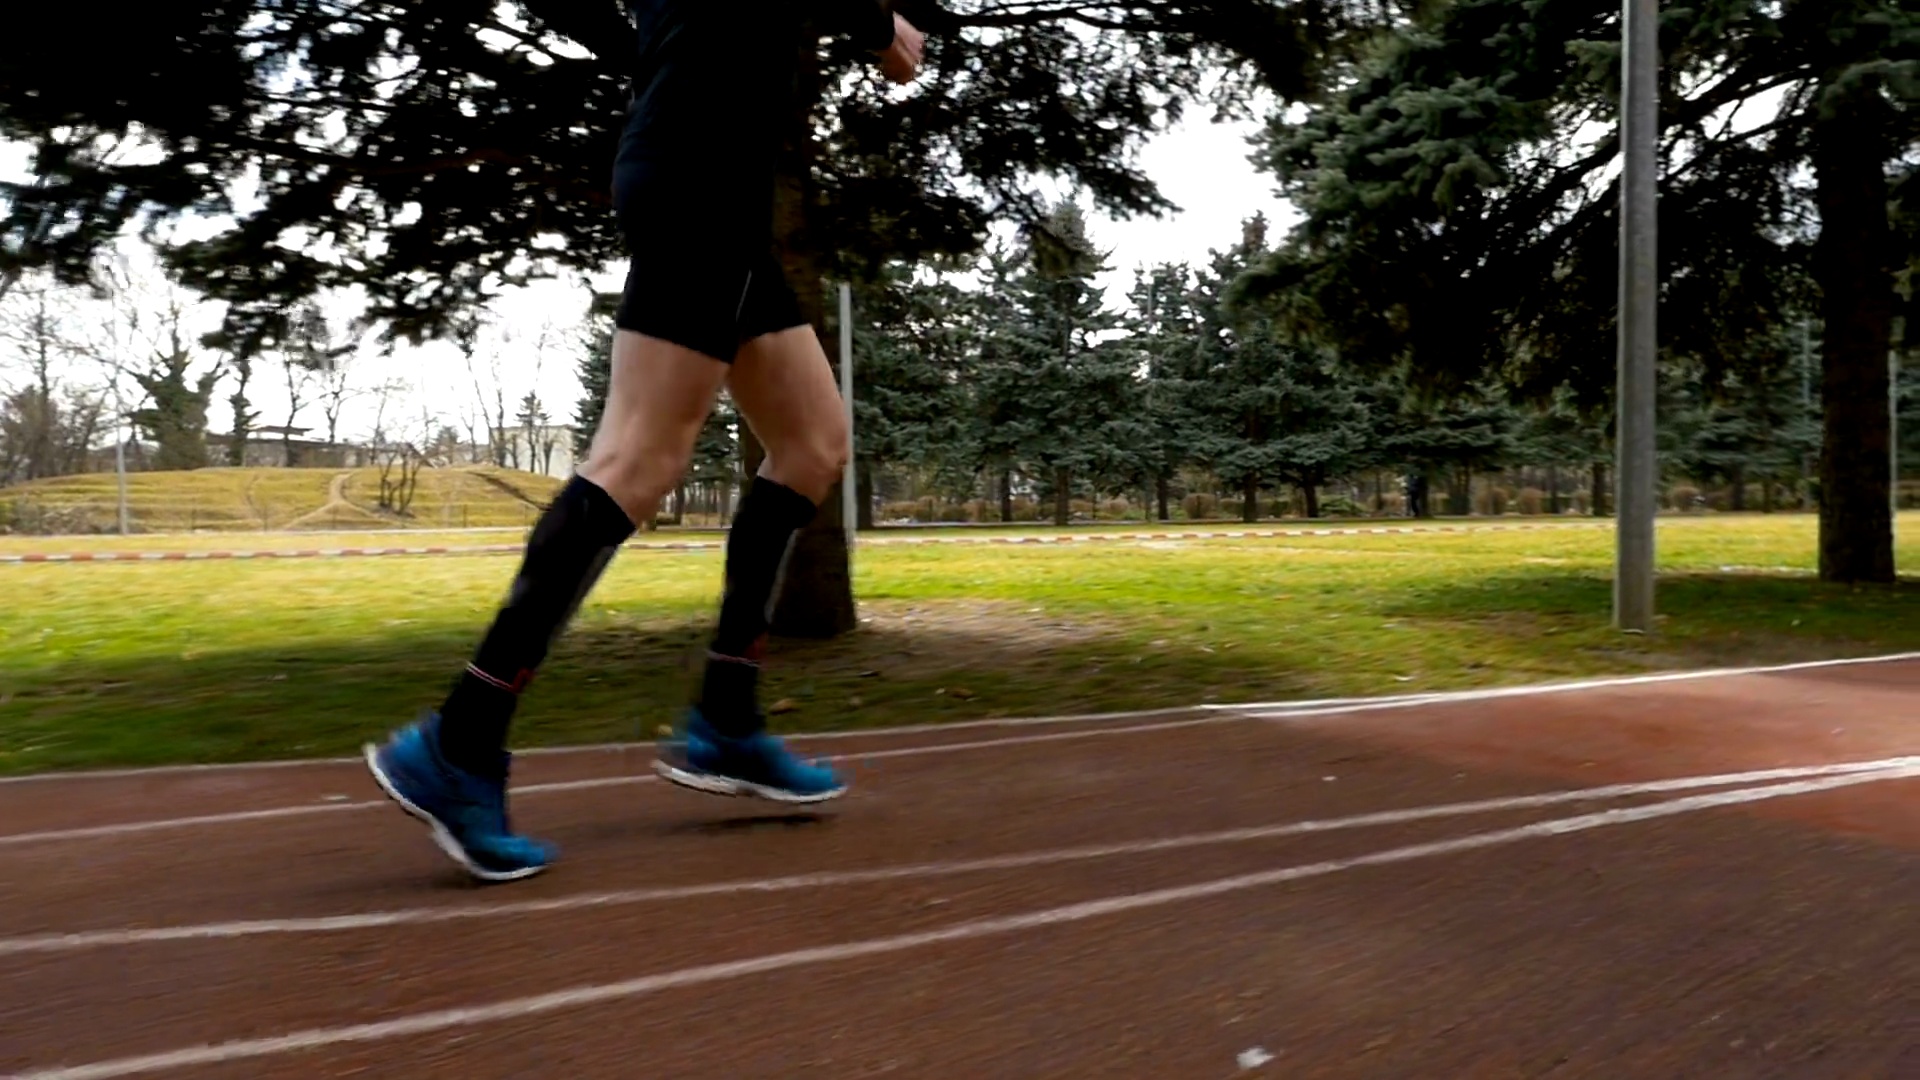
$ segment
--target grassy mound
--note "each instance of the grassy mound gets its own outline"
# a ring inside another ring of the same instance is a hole
[[[528,525],[561,483],[552,478],[485,465],[421,471],[413,500],[404,514],[380,507],[379,469],[221,467],[189,471],[132,473],[128,477],[128,507],[133,530],[143,532],[243,531],[289,529],[445,528]],[[109,532],[117,528],[117,485],[113,474],[90,474],[42,480],[0,489],[0,531],[52,535]]]

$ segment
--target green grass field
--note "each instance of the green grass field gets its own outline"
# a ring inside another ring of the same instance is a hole
[[[792,705],[775,722],[791,730],[1188,704],[1447,689],[1616,672],[1920,649],[1920,584],[1851,590],[1812,581],[1814,520],[1786,517],[1667,519],[1660,525],[1662,629],[1647,637],[1617,635],[1607,627],[1611,533],[1592,529],[1086,546],[868,547],[855,557],[862,630],[836,643],[776,643],[767,698]],[[0,566],[0,770],[342,754],[437,700],[499,601],[516,560],[503,556],[237,563]],[[669,720],[689,690],[718,589],[721,554],[632,552],[616,562],[526,698],[516,740],[523,745],[634,738]],[[1920,566],[1920,514],[1902,519],[1902,566]]]
[[[405,518],[378,512],[379,470],[375,468],[212,468],[183,472],[131,473],[128,478],[129,515],[136,532],[148,533],[228,532],[289,529],[309,531],[410,528],[527,527],[561,483],[552,478],[488,466],[422,470],[415,498]],[[109,530],[117,524],[117,483],[114,475],[97,473],[55,478],[0,489],[0,524],[28,514],[52,517],[66,531]],[[62,544],[88,538],[60,537]]]

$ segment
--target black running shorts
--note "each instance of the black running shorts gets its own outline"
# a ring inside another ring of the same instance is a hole
[[[616,212],[632,261],[616,322],[620,328],[657,337],[729,363],[743,342],[807,324],[774,252],[772,219],[775,161],[784,124],[794,111],[795,68],[802,51],[802,31],[843,35],[858,47],[876,53],[894,40],[894,20],[887,4],[876,0],[627,0],[637,45],[626,124],[615,159],[613,189]]]
[[[807,325],[775,252],[769,228],[758,227],[757,215],[745,212],[738,195],[722,199],[686,196],[671,201],[643,187],[618,192],[615,201],[631,258],[622,298],[616,313],[616,327],[676,344],[729,364],[742,344],[767,334]]]
[[[704,249],[691,245],[635,245],[615,326],[676,344],[729,364],[742,344],[767,334],[808,325],[770,244],[758,249],[741,245]]]

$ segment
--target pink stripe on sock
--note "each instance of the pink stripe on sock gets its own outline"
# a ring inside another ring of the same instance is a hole
[[[467,672],[477,678],[495,687],[511,693],[518,693],[520,689],[513,684],[500,679],[488,673],[469,663],[466,667]]]

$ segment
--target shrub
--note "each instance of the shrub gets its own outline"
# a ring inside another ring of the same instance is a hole
[[[1368,512],[1352,499],[1343,495],[1337,495],[1320,500],[1320,509],[1323,516],[1331,517],[1354,518],[1369,516]]]

